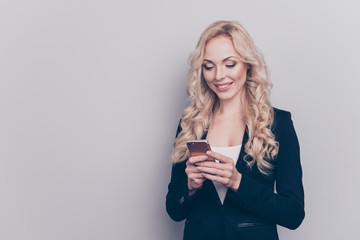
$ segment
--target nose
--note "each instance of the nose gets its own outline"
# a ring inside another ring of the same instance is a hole
[[[215,78],[217,81],[221,81],[225,76],[225,72],[221,67],[217,67],[216,70],[216,74]]]

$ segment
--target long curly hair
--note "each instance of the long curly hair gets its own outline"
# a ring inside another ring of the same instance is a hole
[[[218,36],[226,36],[231,39],[238,56],[240,60],[249,65],[246,81],[243,88],[243,92],[241,100],[244,106],[244,120],[249,139],[245,145],[245,155],[244,159],[250,168],[256,163],[260,172],[265,175],[270,175],[273,165],[270,160],[274,159],[278,152],[278,144],[271,130],[274,116],[274,112],[269,99],[270,89],[272,85],[269,80],[269,73],[263,57],[255,45],[245,28],[236,21],[217,21],[207,27],[201,36],[195,50],[190,56],[189,61],[190,67],[187,77],[187,92],[189,96],[189,106],[183,110],[180,125],[182,129],[175,140],[174,147],[172,154],[172,162],[175,163],[186,160],[190,155],[185,142],[190,139],[200,139],[208,129],[214,112],[214,108],[218,100],[216,94],[209,88],[204,79],[202,73],[202,68],[204,52],[205,47],[208,41]]]

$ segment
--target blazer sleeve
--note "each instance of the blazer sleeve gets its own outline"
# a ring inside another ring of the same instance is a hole
[[[232,201],[266,219],[271,222],[285,227],[291,229],[296,229],[301,223],[305,216],[304,205],[304,193],[302,181],[302,171],[300,161],[300,156],[299,145],[291,117],[290,113],[286,112],[280,128],[279,137],[279,148],[275,172],[276,190],[275,194],[274,189],[251,177],[242,173],[242,178],[238,190],[231,197]]]
[[[166,209],[169,216],[175,221],[179,221],[183,220],[187,217],[189,210],[191,206],[191,203],[196,196],[197,192],[189,197],[189,192],[187,184],[187,174],[185,173],[186,163],[187,160],[180,162],[172,165],[171,177],[170,182],[168,186],[168,192],[166,198]],[[181,127],[179,122],[176,138],[181,131]]]

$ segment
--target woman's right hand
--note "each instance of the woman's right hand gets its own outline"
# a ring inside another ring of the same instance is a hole
[[[185,171],[188,177],[188,182],[189,196],[193,195],[196,191],[202,187],[203,183],[206,179],[203,175],[201,171],[199,171],[196,165],[198,163],[207,160],[208,156],[206,155],[201,155],[203,156],[198,156],[190,157],[186,163],[186,167]]]

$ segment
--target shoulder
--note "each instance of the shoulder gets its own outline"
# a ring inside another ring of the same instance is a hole
[[[288,111],[280,109],[273,107],[274,117],[273,123],[271,128],[274,133],[277,134],[279,133],[281,127],[285,125],[284,124],[291,122],[291,113]]]
[[[280,109],[273,107],[274,115],[274,121],[284,120],[282,119],[287,118],[291,117],[291,113],[288,111]]]

